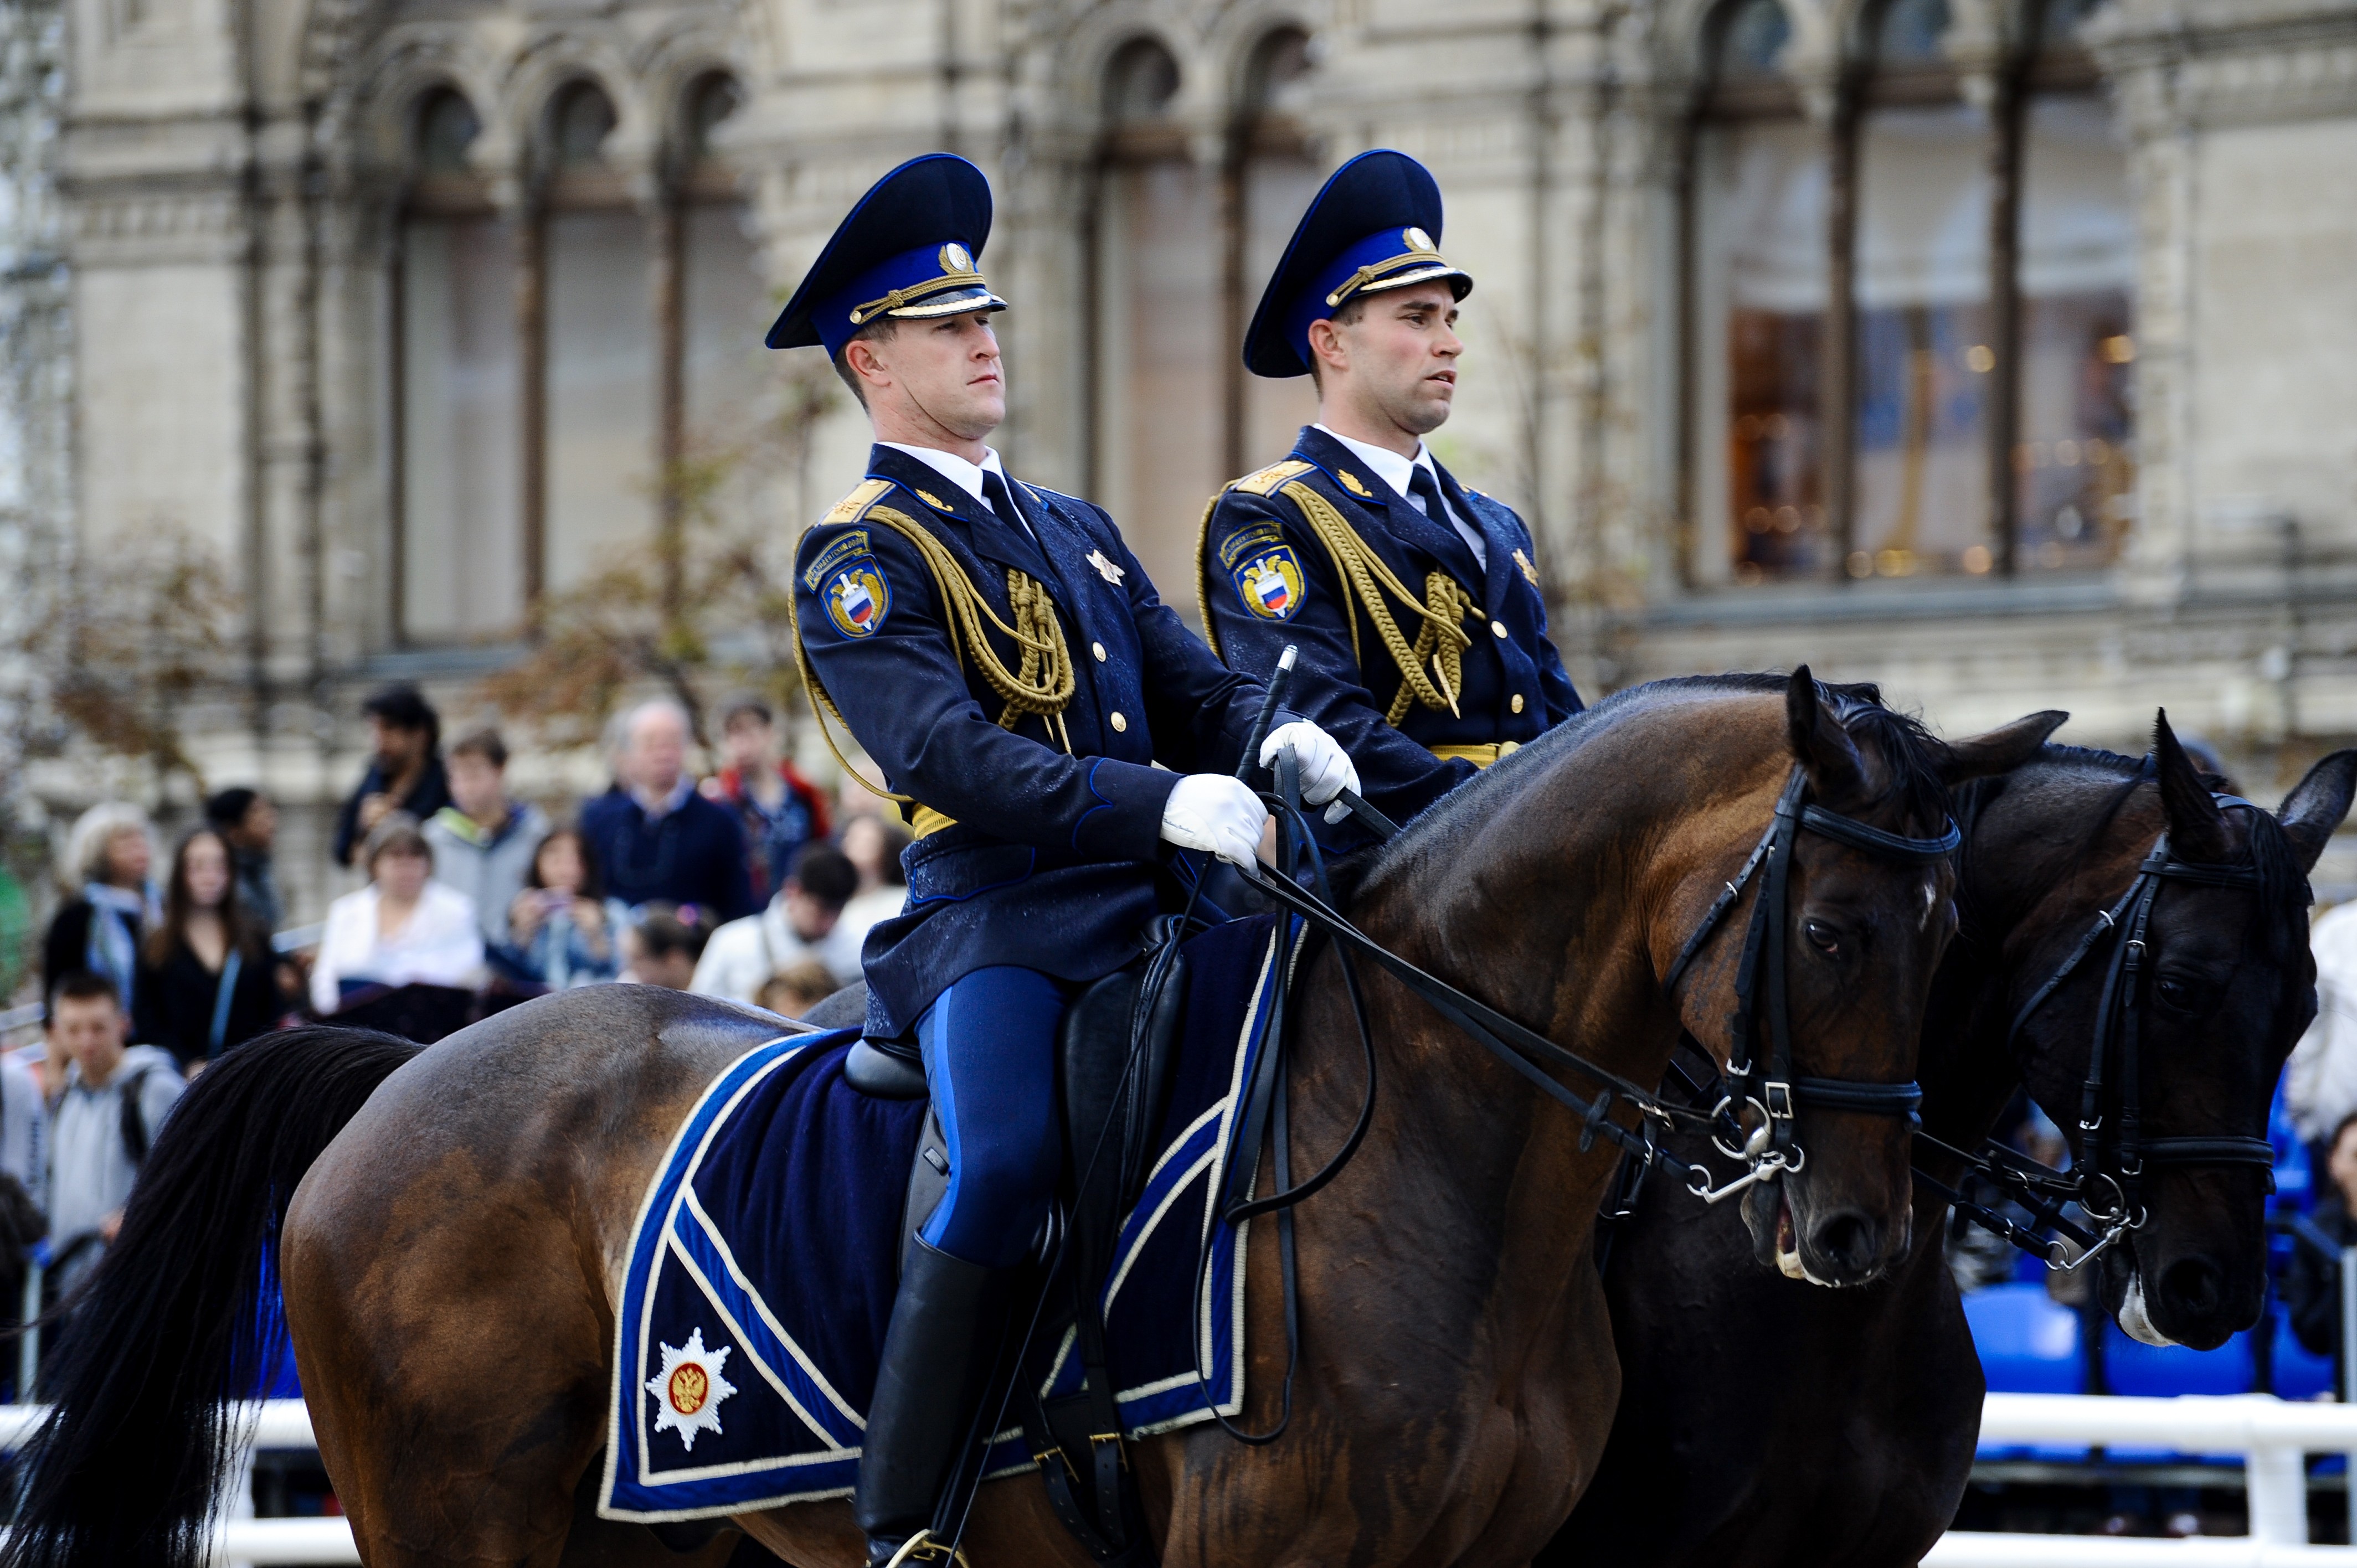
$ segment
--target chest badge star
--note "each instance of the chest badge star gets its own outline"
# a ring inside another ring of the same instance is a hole
[[[1118,585],[1122,583],[1125,575],[1125,569],[1113,563],[1100,549],[1092,551],[1086,558],[1087,564],[1092,566],[1108,584]]]

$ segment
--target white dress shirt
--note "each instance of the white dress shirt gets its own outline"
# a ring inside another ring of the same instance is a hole
[[[1426,446],[1420,441],[1414,458],[1405,457],[1390,449],[1353,440],[1320,424],[1314,426],[1346,447],[1421,514],[1426,511],[1425,502],[1408,489],[1414,469],[1421,467],[1433,474],[1436,492],[1441,495],[1446,520],[1471,551],[1478,564],[1487,572],[1489,544],[1480,530],[1448,503],[1437,478],[1437,467]]]
[[[942,450],[894,442],[878,442],[927,464],[991,510],[983,482],[985,474],[996,474],[1007,489],[1012,504],[1012,482],[1006,474],[996,449],[985,446],[983,463],[976,465],[957,455]],[[1028,535],[1031,532],[1028,520],[1023,518],[1018,505],[1016,520]]]

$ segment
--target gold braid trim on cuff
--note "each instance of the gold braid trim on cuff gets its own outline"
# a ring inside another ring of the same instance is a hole
[[[1010,730],[1026,716],[1039,715],[1070,755],[1072,747],[1061,715],[1075,692],[1074,664],[1049,593],[1036,580],[1011,567],[1006,574],[1014,625],[999,618],[946,544],[915,520],[893,509],[872,505],[859,519],[887,525],[909,541],[928,564],[942,597],[953,660],[971,663],[1006,703],[996,723]],[[851,729],[808,660],[799,614],[795,618],[795,650],[798,671],[819,719],[822,735],[839,765],[872,794],[904,804],[920,804],[910,797],[874,788],[844,757],[826,721]],[[991,646],[985,631],[991,627],[1014,641],[1020,650],[1017,669],[1010,671]]]

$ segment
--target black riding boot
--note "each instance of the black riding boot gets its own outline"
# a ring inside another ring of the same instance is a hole
[[[976,1412],[1000,1335],[1000,1273],[951,1256],[916,1237],[906,1257],[866,1423],[854,1501],[856,1520],[868,1537],[870,1564],[886,1563],[909,1538],[929,1528]]]

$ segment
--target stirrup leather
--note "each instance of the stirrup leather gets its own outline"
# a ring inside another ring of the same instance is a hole
[[[904,1541],[886,1564],[884,1568],[903,1568],[907,1564],[949,1564],[955,1568],[972,1568],[962,1550],[933,1539],[932,1531],[929,1529],[919,1531]]]

